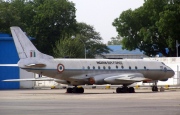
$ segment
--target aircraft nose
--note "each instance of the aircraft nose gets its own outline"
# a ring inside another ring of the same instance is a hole
[[[169,72],[168,71],[168,76],[171,77],[172,77],[176,74],[175,73],[171,68]]]

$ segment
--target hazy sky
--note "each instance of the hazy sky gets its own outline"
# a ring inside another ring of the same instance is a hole
[[[143,5],[144,1],[145,0],[68,0],[71,1],[74,3],[77,10],[76,13],[76,18],[78,22],[85,22],[85,23],[93,26],[97,32],[99,32],[101,36],[103,39],[103,43],[107,43],[107,41],[109,41],[111,37],[116,37],[118,33],[116,31],[114,26],[112,26],[112,22],[113,22],[115,18],[119,17],[119,16],[122,12],[123,11],[130,9],[130,8],[133,9],[137,8]]]

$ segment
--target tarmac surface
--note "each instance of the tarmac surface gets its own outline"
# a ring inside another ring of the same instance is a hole
[[[164,92],[158,92],[154,93],[149,90],[136,90],[136,93],[132,93],[120,94],[114,93],[116,89],[85,89],[85,94],[69,94],[65,93],[67,89],[57,89],[49,90],[0,90],[0,115],[180,115],[180,89],[175,89],[167,90]]]

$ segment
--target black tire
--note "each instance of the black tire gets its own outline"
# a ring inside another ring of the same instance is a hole
[[[130,87],[129,89],[129,93],[135,93],[135,91],[134,87]]]
[[[67,93],[72,93],[72,88],[67,88]]]
[[[129,93],[129,88],[127,87],[122,87],[122,91],[120,92],[125,93]]]
[[[117,88],[116,89],[116,93],[124,93],[123,90],[124,89],[119,87]]]
[[[77,87],[73,87],[72,89],[72,93],[78,93],[78,88]]]
[[[156,86],[152,86],[152,90],[153,92],[157,92],[158,91],[158,87]]]
[[[78,88],[78,93],[84,93],[84,89],[85,88],[82,87]]]

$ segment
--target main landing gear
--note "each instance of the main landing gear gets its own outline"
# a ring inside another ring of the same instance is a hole
[[[72,88],[68,87],[66,93],[84,93],[84,88],[83,87],[79,87],[75,86]]]
[[[153,84],[152,89],[153,92],[158,92],[157,82],[156,80]]]
[[[129,88],[125,85],[124,85],[121,87],[116,88],[116,93],[135,93],[135,89],[133,87],[129,87]]]

